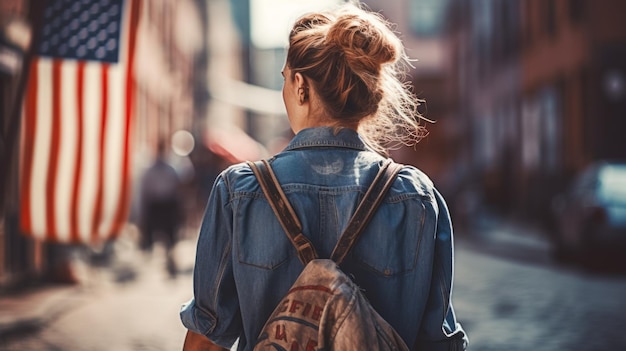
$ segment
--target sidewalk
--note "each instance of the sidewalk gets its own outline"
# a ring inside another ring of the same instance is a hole
[[[74,285],[45,285],[20,292],[14,292],[0,295],[0,339],[0,346],[4,339],[12,335],[35,331],[59,316],[65,311],[77,305],[77,301],[76,297],[82,294],[82,288],[80,284]]]
[[[551,250],[551,244],[546,232],[537,224],[530,221],[514,217],[503,217],[486,210],[479,213],[470,227],[459,230],[455,236],[455,240],[460,246],[500,256],[524,261],[530,263],[548,263],[552,261]]]
[[[496,215],[487,211],[484,211],[474,230],[474,234],[479,236],[483,239],[490,241],[501,242],[505,242],[522,246],[534,246],[540,248],[546,248],[549,244],[545,234],[538,224],[515,217],[508,218]]]
[[[106,279],[107,272],[115,268],[114,262],[99,264],[94,260],[97,256],[91,251],[81,250],[73,253],[67,262],[59,272],[56,282],[44,280],[36,281],[34,286],[17,287],[17,289],[0,293],[0,347],[9,338],[37,331],[67,312],[89,301],[90,292],[94,286],[93,282],[99,279]],[[116,244],[117,248],[129,245],[127,236],[117,240],[122,244]],[[119,253],[116,252],[109,260],[118,260]]]
[[[67,266],[60,270],[57,282],[37,281],[35,286],[28,286],[11,291],[0,293],[0,347],[7,338],[14,336],[37,331],[63,314],[87,301],[93,280],[102,278],[102,272],[110,270],[112,266],[106,267],[91,266],[87,251],[80,251],[68,259]],[[125,238],[119,241],[128,241]]]
[[[128,240],[119,239],[113,261],[105,266],[96,266],[90,267],[85,261],[78,261],[74,268],[79,281],[74,284],[47,284],[43,283],[39,286],[14,292],[0,293],[0,348],[9,337],[35,332],[61,316],[71,310],[93,301],[93,293],[113,284],[121,284],[136,279],[148,269],[150,264],[161,269],[165,260],[160,246],[154,254],[147,258]],[[186,237],[178,242],[173,252],[179,274],[189,274],[193,269],[195,254],[195,239],[190,237]]]

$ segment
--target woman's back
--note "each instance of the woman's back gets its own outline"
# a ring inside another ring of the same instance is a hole
[[[231,320],[231,325],[217,323],[216,329],[227,335],[243,326],[240,349],[248,349],[253,343],[265,321],[303,269],[294,249],[272,211],[250,169],[244,164],[232,167],[221,175],[214,192],[224,195],[221,201],[210,202],[223,209],[208,209],[207,213],[214,211],[230,218],[203,225],[201,237],[211,237],[227,231],[222,224],[230,221],[231,237],[220,240],[226,244],[218,251],[229,252],[228,256],[206,257],[206,262],[196,266],[196,282],[206,281],[203,270],[215,270],[217,266],[224,266],[217,271],[230,274],[228,268],[232,263],[232,277],[222,282],[231,286],[229,290],[234,296],[225,296],[217,290],[220,285],[214,286],[209,301],[200,301],[213,305],[217,320]],[[415,342],[432,288],[438,291],[448,278],[442,277],[432,286],[432,273],[439,206],[436,193],[427,177],[413,167],[404,167],[383,203],[342,265],[342,269],[353,277],[375,309],[392,325],[410,346]],[[383,158],[367,149],[354,131],[345,128],[335,135],[332,128],[312,128],[300,131],[285,151],[271,159],[272,168],[303,226],[303,232],[314,244],[320,257],[329,257],[340,234],[377,172]],[[430,298],[442,299],[439,313],[432,328],[441,330],[441,316],[447,314],[447,297],[439,294]],[[449,233],[439,240],[439,245],[451,246]],[[445,210],[444,223],[450,223]],[[204,246],[199,242],[199,251]],[[450,275],[451,266],[446,269]]]

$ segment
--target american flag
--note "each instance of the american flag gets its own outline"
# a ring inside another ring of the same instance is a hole
[[[139,10],[139,0],[47,0],[39,37],[30,63],[28,83],[24,92],[23,111],[20,188],[21,192],[21,229],[24,234],[42,240],[73,243],[98,243],[116,236],[127,218],[130,196],[130,165],[134,91],[133,66]]]

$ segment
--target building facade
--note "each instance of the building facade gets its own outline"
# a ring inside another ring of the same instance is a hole
[[[456,118],[467,123],[469,137],[464,147],[470,152],[465,159],[469,168],[468,179],[476,179],[487,203],[506,212],[522,213],[542,222],[548,223],[552,196],[564,189],[571,177],[591,162],[608,159],[626,159],[626,145],[618,132],[626,127],[624,118],[626,61],[624,57],[626,25],[618,16],[626,5],[619,1],[557,0],[536,0],[499,2],[455,0],[451,9],[450,37],[456,48],[455,62],[459,72],[458,94],[460,101]]]

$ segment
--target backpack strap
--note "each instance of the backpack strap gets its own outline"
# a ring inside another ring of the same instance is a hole
[[[253,171],[265,195],[285,232],[296,249],[301,262],[305,265],[310,261],[318,257],[314,247],[308,238],[302,234],[302,226],[276,178],[267,160],[253,162],[246,161]],[[385,160],[378,173],[365,195],[341,236],[331,255],[332,260],[340,264],[354,244],[378,207],[395,179],[402,166],[388,159]]]
[[[318,258],[317,254],[313,245],[307,237],[302,234],[302,226],[296,214],[284,193],[272,169],[267,160],[263,160],[254,162],[246,161],[254,173],[265,195],[285,232],[293,245],[297,250],[300,261],[305,265],[312,260]]]
[[[380,204],[403,166],[388,159],[387,158],[381,167],[376,177],[366,193],[363,199],[359,204],[356,211],[351,218],[346,228],[340,237],[331,255],[331,259],[339,266],[358,238]]]

